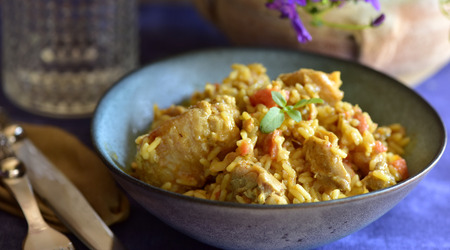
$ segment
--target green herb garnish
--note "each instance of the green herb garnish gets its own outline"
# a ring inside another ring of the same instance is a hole
[[[285,112],[290,117],[297,122],[299,122],[303,119],[300,111],[296,109],[309,104],[318,103],[323,103],[323,100],[319,98],[303,99],[298,102],[292,106],[291,105],[287,106],[287,102],[281,93],[277,91],[271,91],[272,98],[279,107],[271,107],[261,121],[260,128],[261,132],[265,133],[269,133],[280,127],[283,122],[285,118]]]

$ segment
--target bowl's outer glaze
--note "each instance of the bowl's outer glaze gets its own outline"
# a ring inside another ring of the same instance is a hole
[[[254,249],[311,248],[323,245],[346,236],[364,227],[377,219],[403,199],[407,194],[417,183],[419,179],[408,185],[393,190],[368,197],[360,197],[350,200],[343,200],[313,204],[277,206],[242,206],[234,204],[226,204],[195,199],[189,199],[176,195],[168,195],[164,192],[154,191],[149,192],[147,187],[125,180],[121,177],[116,175],[118,181],[122,186],[135,199],[151,213],[176,229],[202,242],[225,249]]]
[[[278,50],[258,48],[214,49],[192,52],[158,62],[144,67],[123,78],[107,92],[100,102],[94,116],[92,126],[92,134],[94,145],[118,182],[132,197],[153,214],[175,228],[203,242],[223,248],[266,248],[270,249],[292,247],[309,248],[325,244],[343,237],[362,228],[380,217],[404,198],[435,164],[443,153],[446,143],[446,132],[441,120],[433,108],[412,90],[399,82],[381,73],[351,62],[288,50]],[[153,104],[157,102],[160,107],[167,107],[171,104],[180,102],[196,90],[202,90],[206,82],[219,82],[230,73],[230,65],[234,63],[247,63],[261,62],[268,70],[269,77],[275,78],[280,73],[292,72],[301,68],[310,68],[327,72],[340,71],[343,80],[344,100],[358,105],[370,114],[373,120],[381,125],[385,125],[397,122],[403,124],[412,140],[406,149],[406,159],[411,177],[398,185],[364,195],[333,201],[316,203],[280,206],[246,205],[202,200],[168,192],[151,186],[135,179],[125,173],[124,168],[129,166],[135,153],[134,139],[147,130],[152,118]]]

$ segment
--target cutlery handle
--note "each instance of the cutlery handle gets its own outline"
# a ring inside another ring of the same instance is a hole
[[[26,173],[23,173],[18,176],[14,177],[4,177],[3,181],[8,187],[15,197],[21,208],[23,212],[29,226],[29,232],[45,230],[48,226],[41,214],[34,196],[31,185]],[[23,168],[22,163],[15,158],[11,158],[6,161],[2,161],[2,165],[17,165],[11,169],[19,169]]]

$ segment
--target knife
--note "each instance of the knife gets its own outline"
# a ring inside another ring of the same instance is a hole
[[[13,149],[18,157],[27,167],[27,173],[36,193],[52,208],[58,217],[89,249],[107,250],[115,249],[113,250],[125,249],[109,228],[91,206],[83,195],[69,179],[42,154],[30,140],[26,138],[25,134],[21,126],[14,124],[4,126],[4,132],[13,143]]]

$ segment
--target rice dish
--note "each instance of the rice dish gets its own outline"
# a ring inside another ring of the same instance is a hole
[[[148,133],[136,137],[136,155],[131,167],[131,175],[156,187],[198,198],[244,203],[267,204],[287,204],[324,201],[362,194],[394,185],[408,177],[407,165],[402,155],[409,140],[404,127],[399,124],[380,126],[372,120],[369,114],[356,105],[343,101],[344,93],[339,89],[342,84],[339,71],[327,73],[310,69],[301,69],[295,72],[285,73],[274,79],[270,79],[263,65],[256,63],[248,65],[233,64],[231,72],[219,83],[207,83],[204,90],[193,94],[187,105],[175,105],[162,109],[155,104],[153,121]]]

